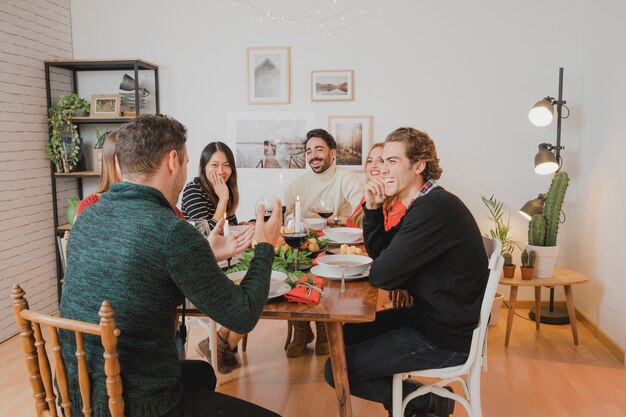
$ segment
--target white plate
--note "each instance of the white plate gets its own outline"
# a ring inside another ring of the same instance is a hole
[[[229,267],[228,264],[228,260],[223,260],[218,262],[218,267],[221,269],[225,269]],[[231,258],[230,267],[232,267],[234,266],[240,261],[241,257],[240,255]]]
[[[323,267],[316,266],[312,267],[310,272],[315,275],[331,280],[341,280],[341,275],[336,276],[331,273],[328,273]],[[346,281],[367,278],[369,275],[369,268],[362,274],[350,276],[347,276],[344,278]]]
[[[364,243],[364,241],[363,237],[362,237],[355,241],[337,241],[330,239],[329,238],[328,244],[331,245],[339,245],[343,244],[356,245]]]
[[[279,297],[291,290],[291,288],[289,284],[282,282],[284,283],[273,291],[270,291],[269,296],[268,294],[268,299],[271,299]]]

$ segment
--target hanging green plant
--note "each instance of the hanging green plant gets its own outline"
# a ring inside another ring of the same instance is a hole
[[[77,164],[80,147],[77,126],[72,123],[71,119],[76,112],[89,113],[90,106],[88,102],[73,93],[60,97],[58,101],[49,111],[50,141],[44,146],[51,162],[55,164],[57,172],[70,172],[73,167]],[[64,144],[64,134],[71,138],[69,147]]]

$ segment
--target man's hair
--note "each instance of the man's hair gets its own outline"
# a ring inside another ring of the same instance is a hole
[[[442,173],[436,151],[434,142],[427,133],[418,130],[410,127],[403,127],[395,130],[388,135],[385,142],[401,142],[405,144],[405,154],[412,164],[420,161],[424,161],[426,165],[422,175],[425,181],[431,179],[439,179]]]
[[[184,148],[186,140],[186,129],[181,123],[174,119],[164,115],[157,114],[142,116],[125,125],[116,132],[116,154],[120,170],[123,176],[141,175],[150,178],[157,170],[164,155],[173,150],[177,150],[181,165],[184,160]]]
[[[327,145],[331,149],[336,149],[337,145],[335,140],[332,135],[327,132],[326,130],[322,129],[313,129],[307,133],[306,139],[304,143],[305,149],[309,140],[314,137],[321,138]]]

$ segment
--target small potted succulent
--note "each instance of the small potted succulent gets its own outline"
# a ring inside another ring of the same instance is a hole
[[[533,278],[535,261],[536,259],[536,254],[534,250],[527,251],[527,248],[522,252],[521,259],[522,265],[520,269],[521,271],[521,275],[523,280],[530,280]]]
[[[93,171],[100,173],[102,170],[102,155],[104,143],[106,139],[112,132],[111,130],[102,132],[96,127],[96,143],[93,150]]]
[[[507,253],[502,254],[502,255],[504,259],[503,274],[505,278],[513,278],[515,273],[516,266],[512,261],[512,254],[507,252]]]

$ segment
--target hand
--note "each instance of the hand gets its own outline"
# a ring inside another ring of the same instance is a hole
[[[218,262],[227,259],[231,258],[241,253],[250,246],[251,243],[254,236],[254,228],[250,227],[242,231],[233,232],[228,236],[224,236],[221,234],[225,221],[224,219],[220,219],[209,235],[208,240],[215,257]]]
[[[389,299],[392,300],[393,308],[396,309],[400,309],[409,307],[413,305],[413,299],[409,293],[405,290],[397,289],[389,292]]]
[[[228,187],[223,178],[215,172],[211,172],[209,177],[209,181],[210,181],[219,200],[222,201],[228,202],[230,196]]]
[[[383,203],[386,197],[385,190],[384,181],[378,178],[374,178],[366,182],[364,189],[364,197],[366,208],[371,209],[376,209],[380,207]]]
[[[265,213],[265,208],[262,203],[257,206],[256,216],[257,216],[255,228],[257,243],[268,243],[275,246],[280,236],[280,230],[282,223],[282,218],[281,203],[279,199],[275,199],[273,210],[269,220],[266,223],[264,219]]]

